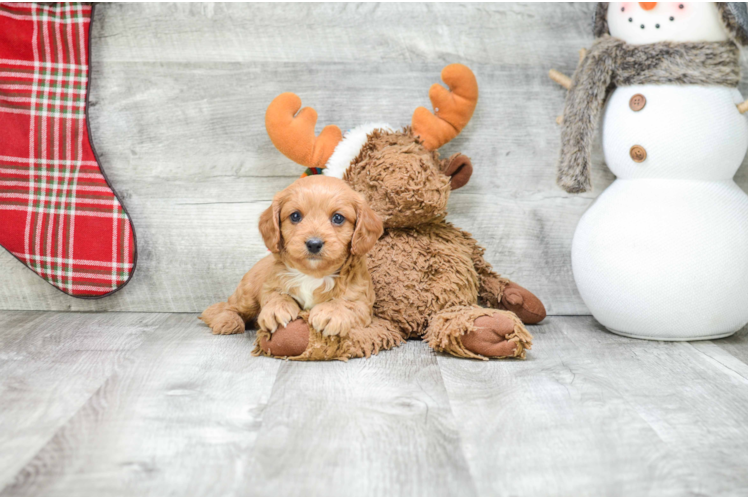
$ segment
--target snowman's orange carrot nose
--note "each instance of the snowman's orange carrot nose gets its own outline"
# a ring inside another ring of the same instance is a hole
[[[639,2],[640,7],[646,11],[647,11],[651,10],[655,8],[657,4],[657,2]]]

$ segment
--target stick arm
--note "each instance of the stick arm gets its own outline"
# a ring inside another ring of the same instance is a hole
[[[554,69],[550,69],[548,74],[549,78],[561,86],[568,90],[571,88],[572,79],[566,75]],[[738,110],[742,114],[748,113],[748,100],[736,105]],[[587,53],[586,49],[582,48],[579,52],[579,63],[583,60]],[[557,124],[561,124],[563,120],[563,116],[558,116],[556,120]]]
[[[568,76],[554,69],[550,69],[548,74],[549,78],[567,90],[570,90],[572,82],[572,79]],[[581,63],[587,54],[587,50],[583,48],[579,50],[579,63]],[[560,125],[563,121],[563,115],[559,115],[556,119],[556,123]],[[745,104],[748,106],[748,100]]]

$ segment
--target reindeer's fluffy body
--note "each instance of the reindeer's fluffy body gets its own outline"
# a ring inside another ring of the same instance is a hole
[[[480,280],[471,257],[476,242],[466,233],[445,222],[438,222],[409,229],[388,229],[370,254],[369,269],[373,279],[376,298],[374,309],[375,314],[394,323],[406,338],[421,336],[425,333],[429,320],[437,311],[456,306],[477,304]]]
[[[470,234],[445,221],[452,178],[446,173],[454,171],[454,164],[469,164],[469,160],[459,154],[443,161],[437,152],[427,150],[408,127],[400,131],[373,130],[359,153],[352,161],[343,178],[364,197],[383,220],[385,231],[369,255],[369,269],[373,280],[376,298],[374,309],[375,315],[392,323],[404,338],[424,337],[433,347],[466,357],[482,357],[481,353],[471,353],[463,347],[460,337],[474,329],[473,323],[478,317],[495,315],[498,310],[479,307],[479,301],[492,308],[506,309],[502,304],[504,290],[511,282],[495,273],[483,258],[484,250]],[[512,312],[502,311],[498,313],[511,316],[511,334],[515,340],[510,354],[521,358],[531,345],[531,336]],[[524,314],[532,323],[539,318]],[[440,328],[431,328],[431,324],[438,324]]]

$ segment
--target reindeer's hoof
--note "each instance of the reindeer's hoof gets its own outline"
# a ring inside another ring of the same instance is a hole
[[[544,306],[540,300],[532,293],[514,282],[510,282],[504,290],[501,302],[501,307],[516,314],[524,324],[536,324],[542,321],[546,316],[546,311]]]
[[[462,345],[473,353],[488,357],[514,357],[517,349],[517,343],[513,340],[505,340],[515,331],[515,324],[511,317],[501,313],[497,313],[492,316],[481,316],[474,321],[475,330],[464,335],[461,337]]]
[[[306,351],[309,341],[310,332],[307,323],[302,319],[297,319],[290,322],[286,327],[280,326],[269,338],[265,335],[260,336],[259,345],[261,350],[270,355],[277,357],[289,357],[298,356],[302,354]]]

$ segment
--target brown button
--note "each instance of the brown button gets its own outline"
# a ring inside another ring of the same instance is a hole
[[[645,161],[647,157],[647,152],[642,146],[636,145],[631,147],[630,152],[630,156],[636,163],[641,163]]]
[[[637,112],[644,108],[646,104],[646,98],[641,94],[636,94],[631,97],[629,104],[630,107],[633,111]]]

